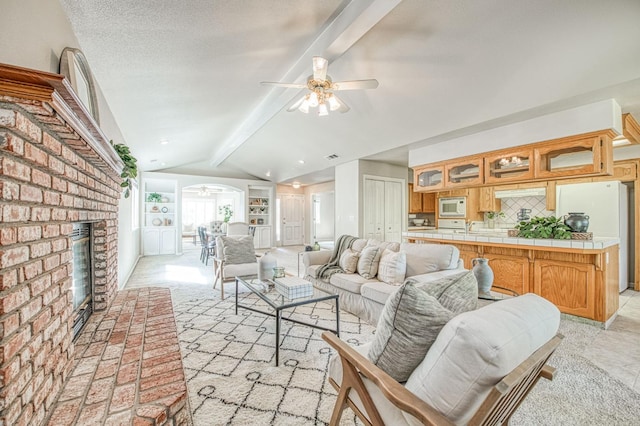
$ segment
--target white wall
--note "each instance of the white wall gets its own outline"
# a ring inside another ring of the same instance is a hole
[[[55,73],[59,73],[59,61],[60,55],[65,47],[81,48],[63,8],[57,0],[1,0],[0,13],[0,63]],[[138,230],[132,228],[132,200],[122,198],[119,208],[118,271],[118,283],[121,288],[133,269],[140,253],[140,235]],[[126,142],[100,89],[99,81],[95,81],[99,108],[100,126],[107,137],[117,143],[126,143]],[[89,66],[92,58],[87,57]]]
[[[313,215],[313,198],[315,194],[323,194],[334,193],[334,206],[332,210],[326,213],[331,216],[330,219],[332,222],[334,233],[334,235],[327,237],[335,241],[336,237],[335,232],[335,212],[336,214],[335,205],[335,181],[331,181],[323,183],[304,187],[305,197],[305,217],[308,218],[305,225],[305,244],[312,244],[314,236]]]
[[[621,109],[615,100],[610,99],[508,125],[439,143],[415,149],[409,150],[409,167],[413,167],[434,162],[506,148],[606,129],[614,129],[618,134],[622,134],[622,120]]]
[[[355,160],[335,167],[335,231],[336,237],[346,234],[358,236],[359,230],[359,189],[360,185],[359,170],[359,161]]]

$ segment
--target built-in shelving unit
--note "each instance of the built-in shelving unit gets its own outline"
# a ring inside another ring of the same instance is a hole
[[[257,248],[267,248],[271,247],[272,235],[272,225],[271,221],[272,213],[272,188],[264,187],[249,187],[248,196],[248,221],[251,226],[256,226],[256,231],[254,234],[254,246]]]
[[[177,209],[176,190],[176,185],[175,181],[150,179],[144,182],[144,201],[143,222],[144,226],[143,233],[143,255],[173,254],[176,253],[176,213]]]

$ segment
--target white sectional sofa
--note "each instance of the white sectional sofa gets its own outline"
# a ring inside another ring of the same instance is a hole
[[[321,266],[327,263],[332,255],[332,251],[312,251],[304,253],[303,260],[305,271],[305,279],[312,282],[314,286],[331,293],[340,295],[340,307],[345,310],[358,316],[371,324],[376,325],[380,316],[385,303],[390,295],[399,288],[401,282],[391,283],[379,280],[377,274],[372,278],[366,278],[357,272],[351,273],[336,273],[325,279],[317,277],[317,273]],[[462,261],[459,257],[459,251],[455,246],[442,244],[394,243],[363,239],[356,239],[350,248],[355,252],[361,253],[365,248],[375,246],[379,247],[381,252],[388,250],[395,252],[402,252],[406,267],[404,273],[404,279],[411,278],[417,286],[424,285],[444,277],[458,274],[465,271]]]

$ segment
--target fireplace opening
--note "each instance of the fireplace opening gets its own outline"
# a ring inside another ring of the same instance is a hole
[[[73,319],[73,339],[75,339],[86,323],[93,311],[93,283],[92,262],[91,223],[74,223],[72,234],[70,235],[72,243],[73,269],[72,281]]]

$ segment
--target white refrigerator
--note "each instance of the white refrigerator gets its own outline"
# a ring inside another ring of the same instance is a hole
[[[578,184],[556,185],[556,216],[561,218],[571,212],[581,212],[589,216],[589,223],[588,232],[592,232],[594,238],[603,237],[612,237],[620,239],[619,266],[619,278],[620,292],[626,290],[629,284],[628,271],[628,195],[626,186],[617,181],[608,181]]]

